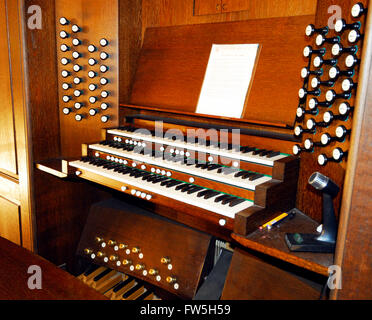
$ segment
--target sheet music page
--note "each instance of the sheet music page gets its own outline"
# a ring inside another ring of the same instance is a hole
[[[254,68],[259,45],[257,44],[218,45],[213,44],[210,56],[196,111],[196,113],[237,118],[241,118],[243,112],[245,100],[252,76]]]

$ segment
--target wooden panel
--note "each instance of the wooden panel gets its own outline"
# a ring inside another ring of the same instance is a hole
[[[25,25],[25,19],[24,2],[21,0],[7,1],[7,7],[10,48],[10,54],[12,70],[12,88],[14,112],[14,118],[16,137],[17,156],[19,183],[20,207],[22,246],[31,250],[34,249],[34,235],[32,211],[33,205],[31,175],[32,177],[31,150],[31,140],[28,119],[28,93],[26,88],[28,79],[25,72],[26,68],[25,43],[24,35]]]
[[[8,36],[8,30],[6,12],[6,0],[0,0],[0,28],[1,32],[0,43],[0,100],[1,106],[0,129],[0,170],[4,169],[11,174],[17,175],[16,153],[14,119],[13,105],[11,85],[11,75]]]
[[[306,14],[311,14],[315,12],[316,8],[317,1],[313,0],[308,0],[304,1],[300,0],[274,0],[276,1],[268,0],[222,0],[222,13],[248,10],[250,14],[261,18],[265,17],[284,16],[290,16],[299,15],[298,12],[306,12]]]
[[[297,300],[312,299],[317,299],[320,293],[293,275],[258,259],[239,249],[235,249],[227,277],[222,295],[222,300],[273,300],[285,300],[293,299]]]
[[[313,153],[305,152],[301,153],[301,164],[298,191],[297,200],[297,207],[302,211],[318,221],[321,221],[322,215],[321,193],[308,184],[308,180],[312,173],[317,171],[329,177],[342,189],[347,161],[347,157],[341,162],[329,162],[324,166],[320,166],[317,159],[320,154],[324,154],[328,157],[332,158],[332,150],[339,146],[346,154],[350,149],[350,135],[347,135],[344,141],[333,141],[327,147],[320,146],[316,146]],[[316,19],[316,27],[323,27],[328,25],[328,19],[332,16],[328,13],[328,9],[331,5],[338,4],[342,10],[342,17],[347,23],[351,23],[355,21],[361,21],[362,25],[360,32],[363,34],[365,30],[365,16],[354,20],[351,16],[350,11],[355,2],[351,0],[345,1],[323,0],[319,2]],[[348,129],[352,129],[353,125],[353,112],[350,116],[343,120],[335,120],[327,127],[323,127],[317,126],[315,134],[307,133],[303,134],[302,141],[309,139],[318,144],[323,133],[328,133],[334,138],[336,126],[343,125]],[[330,108],[319,108],[319,114],[315,116],[310,114],[305,116],[298,124],[305,128],[307,119],[313,118],[318,122],[323,121],[323,114],[327,111],[331,111],[335,115],[339,114],[338,108],[343,99],[337,99]],[[345,77],[340,77],[336,82],[332,89],[338,93],[342,93],[341,84]],[[334,201],[336,214],[339,213],[342,191],[340,191]],[[326,53],[323,59],[332,59],[331,49],[332,44],[325,43]],[[347,54],[343,54],[338,59],[337,65],[342,70],[346,69],[344,61]],[[347,31],[340,35],[342,45],[346,47],[350,45],[347,39],[348,35]],[[357,91],[353,90],[352,97],[347,101],[352,107],[359,108],[355,104]],[[321,86],[321,95],[316,98],[320,101],[325,101],[325,94],[329,88]],[[328,75],[330,66],[325,65],[322,80],[328,80]],[[363,41],[357,43],[359,49],[356,55],[359,59],[362,54]],[[316,35],[308,38],[307,44],[316,47],[315,41]],[[353,81],[358,82],[360,68],[356,66]],[[334,30],[330,30],[327,39],[337,35]],[[368,1],[362,1],[365,5]],[[311,70],[315,69],[312,64]],[[315,56],[310,60],[313,62]],[[313,97],[309,95],[308,100]],[[303,146],[303,142],[299,145]]]
[[[221,8],[222,0],[195,0],[194,3],[194,14],[197,15],[220,14],[221,12]]]
[[[14,203],[20,204],[20,189],[18,180],[15,179],[11,177],[3,175],[0,172],[0,196],[5,198],[13,202]]]
[[[19,206],[0,197],[0,236],[5,238],[19,245],[21,244],[20,221],[20,208]]]
[[[340,216],[340,220],[335,259],[335,264],[341,267],[342,275],[342,289],[331,291],[331,299],[372,299],[371,290],[372,283],[371,279],[372,265],[371,236],[372,224],[371,213],[372,203],[371,194],[372,190],[371,155],[372,132],[370,124],[372,120],[372,92],[371,88],[372,78],[372,13],[369,6],[368,21],[366,26],[365,41],[356,104],[357,108],[354,114],[350,153],[347,168]]]
[[[304,27],[313,20],[311,15],[302,17],[278,18],[230,23],[210,24],[176,27],[147,29],[146,35],[136,75],[131,98],[131,104],[142,105],[187,112],[195,112],[212,44],[226,44],[259,43],[262,48],[258,60],[243,118],[248,120],[291,125],[293,124],[296,109],[298,102],[297,92],[300,85],[299,72],[304,63],[301,52],[306,43],[303,34]],[[276,99],[271,99],[274,92]],[[287,89],[283,91],[283,83]]]
[[[32,140],[32,151],[35,162],[60,156],[59,111],[57,106],[58,100],[58,87],[57,76],[56,53],[55,22],[55,13],[54,0],[25,0],[25,4],[26,8],[32,5],[36,5],[40,6],[43,16],[43,21],[42,30],[33,30],[26,28],[25,33],[28,56],[27,59],[27,76],[29,80],[28,86],[29,98],[29,111],[32,124],[31,128]]]
[[[141,0],[131,0],[130,5],[125,1],[119,1],[119,67],[119,103],[126,103],[129,101],[130,93],[137,65],[137,61],[142,43],[142,21]]]
[[[56,5],[57,58],[58,68],[59,105],[61,136],[61,151],[63,156],[68,157],[78,156],[80,152],[80,146],[83,142],[99,139],[101,128],[118,125],[118,119],[117,115],[119,96],[118,73],[119,63],[118,50],[119,46],[118,39],[118,0],[98,0],[93,2],[86,0],[73,1],[69,0],[57,0]],[[81,27],[81,31],[75,34],[70,30],[73,23]],[[69,25],[63,26],[58,22],[62,16],[70,21]],[[73,38],[81,39],[82,45],[77,47],[71,44]],[[72,50],[63,53],[60,49],[61,44],[67,44]],[[105,87],[99,83],[100,77],[105,77],[110,81]],[[105,48],[101,47],[99,42],[103,37],[110,42]],[[59,33],[64,30],[69,34],[69,38],[61,40]],[[91,44],[96,45],[97,51],[92,53],[88,52],[87,47]],[[82,54],[82,58],[74,59],[71,53],[76,50]],[[109,53],[109,57],[106,61],[99,58],[102,51]],[[70,107],[73,111],[68,115],[64,115],[62,111],[63,107]],[[60,75],[62,70],[71,71],[71,76],[64,78]],[[79,77],[83,79],[82,83],[78,85],[73,84],[73,77]],[[84,107],[79,110],[74,109],[74,102],[84,103]],[[62,98],[65,94],[73,98],[69,103],[63,103]],[[101,98],[100,94],[102,90],[107,90],[111,94],[106,98]],[[105,125],[100,119],[102,115],[109,115],[110,119]],[[101,73],[99,67],[106,64],[110,70],[105,73]],[[100,108],[102,102],[108,103],[111,107],[105,111]],[[94,79],[89,78],[88,73],[91,69],[98,74]],[[89,96],[96,96],[99,100],[92,105],[89,101]],[[71,84],[71,89],[63,90],[61,84],[65,82]],[[89,84],[96,84],[99,88],[93,92],[88,89]],[[73,72],[73,65],[78,64],[84,68],[77,72]],[[92,107],[100,111],[94,116],[90,116],[89,111]],[[64,57],[72,61],[65,66],[59,61]],[[73,95],[76,89],[83,91],[81,97],[77,98]],[[91,67],[88,63],[89,58],[94,58],[98,63]],[[79,122],[74,119],[76,114],[82,114],[85,118]]]
[[[248,0],[251,4],[251,10],[221,14],[205,15],[194,15],[194,0],[142,0],[142,26],[143,32],[149,27],[193,24],[232,21],[239,21],[244,20],[277,17],[282,17],[296,15],[314,15],[316,10],[317,1],[315,0],[261,0]],[[200,0],[203,6],[207,6],[206,2],[212,2],[215,0]]]
[[[117,265],[115,261],[110,261],[106,263],[99,258],[95,258],[95,262],[147,281],[184,298],[192,298],[196,292],[211,239],[209,235],[157,217],[150,212],[116,201],[106,201],[92,207],[78,249],[78,255],[85,256],[84,249],[89,248],[97,255],[98,251],[103,252],[108,258],[115,254],[120,262],[128,258],[132,263],[128,265]],[[179,288],[174,289],[172,284],[166,283],[167,276],[176,277]],[[148,272],[151,268],[156,269],[161,277],[160,281],[156,281]],[[124,244],[128,247],[114,251],[114,245],[109,245],[109,240],[116,241],[115,245]],[[130,265],[136,266],[138,264],[143,264],[147,273],[144,274],[142,270],[130,270]],[[172,268],[168,268],[168,264],[161,263],[162,257],[169,257]],[[95,240],[97,236],[104,239],[105,247]],[[131,250],[138,247],[143,257]],[[125,252],[129,249],[129,253]]]
[[[9,300],[105,300],[104,296],[99,294],[68,273],[58,268],[51,263],[43,259],[20,247],[15,245],[4,239],[0,238],[0,250],[2,254],[0,261],[0,299]],[[29,279],[34,273],[28,273],[28,268],[33,265],[40,266],[42,274],[42,289],[30,290],[27,284]]]

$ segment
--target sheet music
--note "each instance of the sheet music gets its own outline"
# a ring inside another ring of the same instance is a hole
[[[245,100],[252,76],[254,68],[259,45],[253,44],[218,45],[213,44],[208,64],[196,111],[196,113],[237,118],[241,118],[243,112]]]

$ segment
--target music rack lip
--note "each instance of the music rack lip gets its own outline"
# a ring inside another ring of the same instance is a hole
[[[192,127],[207,129],[213,129],[220,130],[224,129],[233,130],[240,130],[240,134],[250,135],[260,137],[298,142],[301,141],[293,135],[293,128],[277,123],[272,123],[225,117],[219,117],[210,115],[187,112],[169,109],[169,110],[160,109],[155,107],[131,105],[129,104],[120,104],[120,107],[124,108],[137,109],[148,111],[152,111],[169,114],[182,115],[192,118],[200,118],[209,119],[211,123],[200,122],[192,120],[186,120],[161,116],[156,116],[142,113],[127,115],[125,115],[126,122],[130,123],[134,119],[138,119],[154,121],[162,121],[167,123]],[[213,120],[223,120],[236,123],[236,124],[249,125],[257,127],[260,129],[247,128],[235,126],[213,123]],[[288,133],[284,132],[278,132],[262,129],[264,128],[270,128],[284,131],[288,130]]]

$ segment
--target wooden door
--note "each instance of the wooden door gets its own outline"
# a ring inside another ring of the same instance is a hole
[[[26,97],[24,87],[25,82],[24,73],[23,36],[22,31],[23,11],[23,0],[0,0],[0,119],[0,236],[4,237],[29,249],[33,249],[30,188],[30,172],[28,154],[28,139],[26,123]]]

